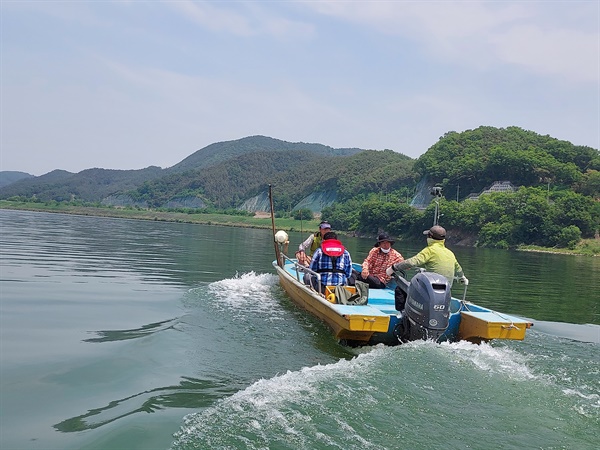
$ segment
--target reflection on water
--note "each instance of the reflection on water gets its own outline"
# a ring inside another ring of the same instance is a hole
[[[208,379],[196,379],[189,377],[183,377],[179,385],[175,386],[161,387],[109,402],[106,406],[89,410],[87,413],[67,419],[52,426],[57,430],[63,432],[73,432],[94,429],[131,415],[141,412],[151,413],[166,408],[189,408],[200,409],[211,405],[217,399],[231,395],[239,390],[241,386],[231,379],[219,378],[215,375]]]
[[[118,341],[122,340],[135,339],[148,336],[150,334],[171,329],[178,322],[174,319],[146,325],[139,328],[127,330],[116,330],[98,331],[92,332],[101,337],[84,339],[84,342],[96,343]]]

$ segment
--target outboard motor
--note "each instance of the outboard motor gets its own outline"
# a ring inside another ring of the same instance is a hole
[[[451,294],[451,287],[448,281],[444,276],[431,272],[422,272],[416,274],[412,279],[408,288],[407,297],[403,318],[398,325],[401,329],[395,330],[396,336],[402,341],[411,341],[421,339],[430,339],[437,340],[445,331],[449,323]]]

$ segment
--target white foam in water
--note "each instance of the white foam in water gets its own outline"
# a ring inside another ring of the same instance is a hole
[[[370,365],[382,357],[384,349],[376,348],[371,352],[360,355],[350,360],[343,359],[332,364],[307,367],[295,372],[290,371],[269,379],[261,379],[245,389],[219,401],[216,405],[201,412],[187,415],[179,432],[175,434],[176,440],[173,448],[186,448],[190,442],[200,447],[224,445],[227,438],[236,442],[245,441],[247,448],[265,448],[259,443],[275,430],[302,446],[306,439],[304,427],[314,427],[315,416],[325,415],[331,420],[339,421],[331,416],[329,410],[318,410],[327,407],[327,400],[341,398],[354,399],[356,394],[351,386],[357,376],[357,372],[368,372]],[[325,434],[312,429],[311,438],[317,437],[322,444],[329,439]],[[350,424],[338,422],[338,426],[352,432]],[[244,438],[248,433],[255,435],[253,439]],[[228,441],[227,447],[234,448],[234,442]]]
[[[278,300],[272,295],[271,290],[273,286],[277,284],[278,278],[272,274],[257,274],[254,272],[249,272],[230,278],[211,283],[205,288],[195,288],[189,291],[194,294],[201,295],[207,291],[210,295],[210,299],[213,304],[222,309],[237,315],[255,312],[268,313],[268,317],[275,317],[283,314],[283,310]]]
[[[455,343],[441,343],[440,348],[447,349],[452,353],[452,357],[471,362],[475,367],[486,372],[506,375],[512,379],[519,380],[527,380],[539,378],[533,374],[527,365],[527,357],[508,348],[496,348],[487,343],[475,344],[465,341],[460,341]]]
[[[584,402],[573,406],[573,410],[579,414],[586,417],[591,418],[598,416],[598,410],[600,410],[600,395],[595,393],[587,394],[584,393],[579,390],[567,388],[562,391],[565,395],[571,397],[575,397],[586,401]]]
[[[404,406],[413,407],[428,398],[439,400],[439,394],[443,391],[448,403],[437,407],[443,410],[464,397],[469,389],[469,382],[463,385],[462,373],[482,389],[490,389],[490,395],[501,400],[518,395],[520,400],[541,407],[549,418],[562,417],[569,423],[577,424],[576,416],[593,421],[598,419],[600,400],[594,379],[589,377],[566,386],[548,375],[548,370],[555,374],[554,365],[540,365],[533,355],[506,346],[478,345],[467,342],[437,344],[429,341],[417,341],[394,347],[375,346],[361,349],[355,358],[326,365],[318,365],[260,380],[228,398],[222,399],[206,410],[186,416],[179,432],[175,434],[173,449],[206,448],[244,448],[253,449],[276,448],[392,448],[389,438],[368,427],[361,427],[360,414],[379,420],[378,407],[396,414],[404,412]],[[502,406],[518,415],[520,409],[508,402]],[[452,380],[454,398],[446,391],[449,374]],[[364,408],[356,412],[357,401]],[[424,410],[419,412],[426,415],[432,411]],[[372,426],[381,427],[385,420]],[[582,368],[574,368],[576,375]],[[556,361],[544,359],[543,363]]]

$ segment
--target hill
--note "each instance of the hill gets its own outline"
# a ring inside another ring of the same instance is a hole
[[[549,183],[564,187],[572,187],[581,182],[589,171],[600,171],[600,156],[598,150],[584,146],[576,146],[569,142],[542,135],[516,127],[498,128],[483,126],[473,130],[468,130],[461,133],[451,132],[447,133],[416,161],[414,168],[421,176],[427,176],[432,182],[436,182],[443,186],[445,192],[453,197],[465,198],[471,193],[479,192],[496,181],[506,180],[517,186],[536,186]]]
[[[6,199],[11,197],[34,198],[44,201],[54,200],[58,201],[81,200],[87,202],[102,202],[108,205],[132,205],[156,207],[178,206],[229,208],[238,207],[247,199],[265,190],[268,183],[278,182],[292,189],[280,201],[287,205],[304,192],[310,192],[315,183],[333,178],[327,174],[328,168],[342,166],[328,161],[359,154],[365,151],[355,148],[335,149],[321,144],[301,143],[291,143],[263,136],[253,136],[233,141],[215,143],[197,151],[177,164],[167,169],[152,167],[140,170],[126,170],[88,169],[76,174],[57,170],[41,176],[21,181],[0,189],[0,198]]]
[[[54,171],[40,177],[19,180],[0,189],[0,198],[21,197],[42,200],[101,202],[107,205],[142,207],[240,209],[250,210],[265,209],[268,183],[274,186],[276,210],[288,212],[300,207],[317,212],[334,203],[345,205],[350,229],[371,229],[377,221],[384,222],[393,216],[363,211],[362,220],[370,217],[368,225],[361,226],[355,212],[366,202],[377,198],[398,203],[406,203],[413,197],[418,186],[424,186],[426,202],[431,201],[424,182],[442,184],[444,193],[450,199],[464,199],[472,192],[479,192],[495,181],[509,181],[516,186],[542,186],[554,189],[570,190],[594,198],[600,197],[600,158],[598,150],[512,127],[506,128],[480,127],[463,133],[448,132],[417,160],[389,150],[334,149],[320,144],[292,143],[263,136],[257,136],[212,144],[194,153],[168,169],[152,167],[136,171],[89,169],[76,174],[63,171]],[[399,224],[409,221],[410,211],[404,211],[405,219],[396,218]]]
[[[256,151],[238,156],[205,169],[173,174],[147,182],[137,189],[126,194],[136,201],[152,207],[164,206],[172,198],[198,197],[206,204],[220,209],[240,207],[248,198],[267,194],[268,184],[273,184],[278,193],[275,199],[277,210],[289,211],[305,198],[315,192],[324,194],[333,193],[332,197],[342,201],[356,196],[374,191],[392,191],[414,183],[411,158],[392,151],[364,151],[346,156],[332,156],[336,153],[326,152],[327,156],[307,150],[297,150],[293,152]]]
[[[320,144],[301,143],[292,143],[264,136],[251,136],[232,141],[221,142],[212,144],[197,151],[180,162],[166,170],[170,172],[183,172],[191,170],[197,170],[217,165],[230,160],[242,155],[258,152],[276,152],[295,153],[300,151],[305,152],[309,152],[321,156],[345,156],[355,154],[363,151],[357,148],[337,149]]]
[[[24,172],[14,171],[0,171],[0,188],[8,185],[20,180],[35,177],[32,175]]]
[[[118,170],[94,168],[85,170],[75,174],[64,170],[55,170],[38,177],[23,179],[0,189],[0,198],[6,199],[11,197],[34,198],[43,201],[69,201],[76,200],[88,202],[96,202],[116,191],[135,188],[145,181],[161,176],[163,172],[161,168],[152,166],[141,170]]]

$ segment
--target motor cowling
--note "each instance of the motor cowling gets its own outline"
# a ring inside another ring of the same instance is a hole
[[[408,328],[409,340],[428,339],[437,340],[445,331],[448,326],[450,314],[451,290],[451,285],[444,276],[431,272],[419,272],[412,278],[408,290],[404,313],[408,321]]]

